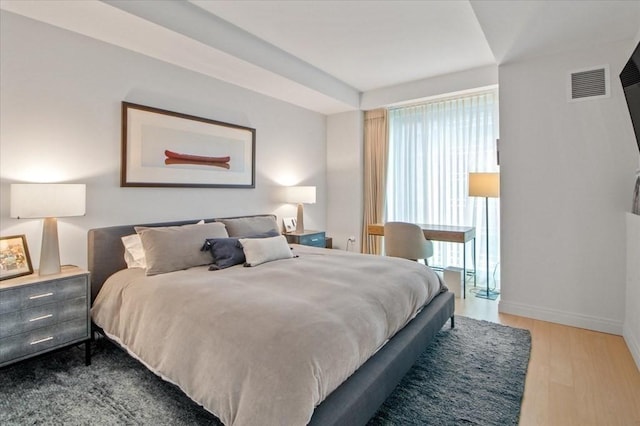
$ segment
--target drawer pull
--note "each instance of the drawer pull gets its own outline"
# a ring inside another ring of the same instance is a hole
[[[29,299],[32,300],[41,298],[45,297],[49,297],[53,295],[53,293],[51,292],[47,293],[46,293],[38,295],[30,296]]]
[[[310,241],[314,242],[319,241],[319,238],[312,238],[312,240]]]
[[[53,336],[50,336],[45,338],[31,342],[30,345],[34,345],[48,341],[53,340]]]
[[[33,322],[49,318],[53,317],[53,314],[50,314],[46,315],[30,319],[29,322]]]

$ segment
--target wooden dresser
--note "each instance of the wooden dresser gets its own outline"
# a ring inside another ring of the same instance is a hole
[[[37,355],[63,347],[85,342],[85,361],[88,366],[90,362],[89,342],[91,329],[90,322],[90,287],[89,272],[74,266],[63,266],[60,274],[40,276],[37,273],[0,282],[0,367]]]

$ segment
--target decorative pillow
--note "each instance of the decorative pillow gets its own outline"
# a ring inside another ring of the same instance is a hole
[[[132,268],[137,267],[146,268],[146,262],[144,250],[139,234],[135,233],[127,236],[121,237],[121,239],[125,248],[124,259],[127,265],[127,268]],[[136,230],[146,229],[149,227],[137,227]],[[205,220],[201,220],[196,224],[204,224]]]
[[[215,270],[224,269],[236,265],[244,263],[246,261],[242,245],[240,243],[238,238],[213,238],[206,240],[202,250],[210,250],[212,255],[214,264],[210,266],[209,270]],[[252,236],[247,238],[264,238],[277,236],[279,233],[271,232]]]
[[[155,275],[207,264],[211,264],[211,256],[201,251],[202,241],[208,238],[223,238],[228,237],[224,224],[214,222],[210,223],[163,227],[135,227],[136,232],[140,235],[146,258],[146,275]]]
[[[207,239],[203,248],[203,250],[210,250],[213,258],[213,263],[209,268],[209,270],[215,270],[224,269],[236,265],[241,264],[245,262],[245,257],[242,246],[237,238],[215,238],[213,239]]]
[[[146,268],[146,264],[145,255],[141,240],[139,234],[134,234],[122,237],[121,238],[125,249],[124,258],[128,268],[140,267],[141,268]]]
[[[285,259],[294,257],[285,237],[281,235],[280,236],[258,239],[244,238],[240,238],[239,241],[243,248],[246,260],[244,266],[256,266],[266,262],[281,259]]]
[[[274,232],[278,235],[280,235],[279,227],[274,216],[247,216],[249,217],[215,219],[218,222],[224,223],[230,237],[245,238],[256,235],[270,232]]]

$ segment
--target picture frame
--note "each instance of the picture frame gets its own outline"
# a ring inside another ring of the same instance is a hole
[[[252,128],[127,102],[122,102],[121,187],[189,187],[212,188],[255,188],[255,154],[256,130]]]
[[[4,280],[21,276],[33,274],[33,269],[29,253],[25,235],[13,235],[15,236],[0,237],[0,280]]]
[[[288,233],[295,232],[297,224],[297,221],[295,217],[285,217],[284,219],[283,217],[283,222],[285,233]]]

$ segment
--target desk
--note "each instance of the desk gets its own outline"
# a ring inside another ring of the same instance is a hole
[[[443,225],[421,224],[416,224],[422,228],[426,239],[434,241],[451,242],[463,244],[463,298],[465,297],[467,272],[466,263],[466,243],[473,240],[473,257],[474,287],[476,284],[476,262],[475,253],[476,249],[475,228],[476,227]],[[384,224],[370,224],[367,228],[368,234],[372,236],[384,236]]]

